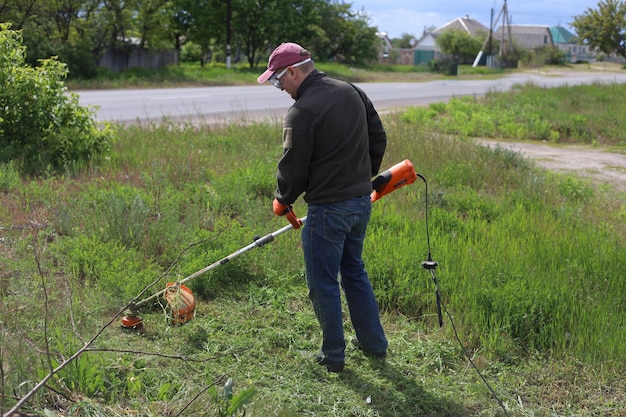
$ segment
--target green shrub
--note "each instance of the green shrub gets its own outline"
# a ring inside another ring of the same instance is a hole
[[[14,188],[18,185],[20,180],[18,172],[13,161],[9,161],[8,163],[0,163],[0,192],[7,192]]]
[[[572,201],[576,201],[585,202],[590,200],[593,196],[593,190],[582,180],[573,176],[567,176],[560,180],[557,185],[559,193],[565,198]]]
[[[192,42],[187,42],[182,46],[181,50],[181,54],[180,58],[181,62],[200,62],[202,55],[202,47],[196,43]]]
[[[36,175],[70,171],[81,167],[97,156],[108,152],[114,139],[114,132],[111,125],[105,124],[103,129],[99,129],[92,119],[92,110],[79,106],[77,94],[67,94],[63,81],[66,77],[68,72],[66,65],[54,58],[41,60],[39,66],[34,68],[25,64],[25,51],[20,33],[9,30],[6,24],[0,26],[0,84],[4,86],[0,94],[0,108],[5,109],[0,117],[0,162],[15,160],[24,173]]]

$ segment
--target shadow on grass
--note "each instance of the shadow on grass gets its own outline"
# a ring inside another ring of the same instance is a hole
[[[369,406],[376,410],[380,416],[391,417],[459,417],[467,415],[461,405],[449,399],[441,397],[427,391],[408,373],[387,362],[376,359],[365,359],[362,365],[371,367],[376,377],[369,380],[363,379],[368,375],[357,373],[350,369],[346,369],[342,375],[342,379],[347,383],[349,387],[366,401],[370,401]]]

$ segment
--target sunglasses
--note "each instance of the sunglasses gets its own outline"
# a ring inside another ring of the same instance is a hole
[[[283,69],[280,73],[276,74],[276,72],[267,80],[278,89],[282,89],[282,85],[281,84],[280,79],[287,71],[289,67],[295,68],[311,61],[311,58],[308,58],[304,60],[289,66]]]

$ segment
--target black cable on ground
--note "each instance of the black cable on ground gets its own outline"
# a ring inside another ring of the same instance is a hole
[[[435,288],[436,302],[439,326],[443,327],[443,317],[442,310],[445,312],[452,326],[455,337],[468,361],[477,373],[492,395],[504,412],[505,416],[509,416],[505,406],[489,383],[472,360],[471,356],[465,347],[459,336],[453,319],[441,298],[437,278],[435,273],[438,263],[432,260],[431,252],[429,228],[428,227],[428,184],[425,178],[421,174],[416,175],[423,180],[425,184],[425,213],[426,235],[428,255],[426,261],[422,262],[422,266],[426,269],[430,271]]]

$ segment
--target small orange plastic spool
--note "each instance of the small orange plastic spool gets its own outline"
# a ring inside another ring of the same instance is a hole
[[[170,321],[172,325],[180,325],[189,321],[195,317],[195,299],[190,289],[183,285],[172,282],[166,284],[166,288],[164,296],[170,308]]]
[[[130,330],[135,330],[133,331],[141,330],[143,327],[143,319],[139,315],[129,315],[123,316],[121,322],[121,326],[123,329]]]

